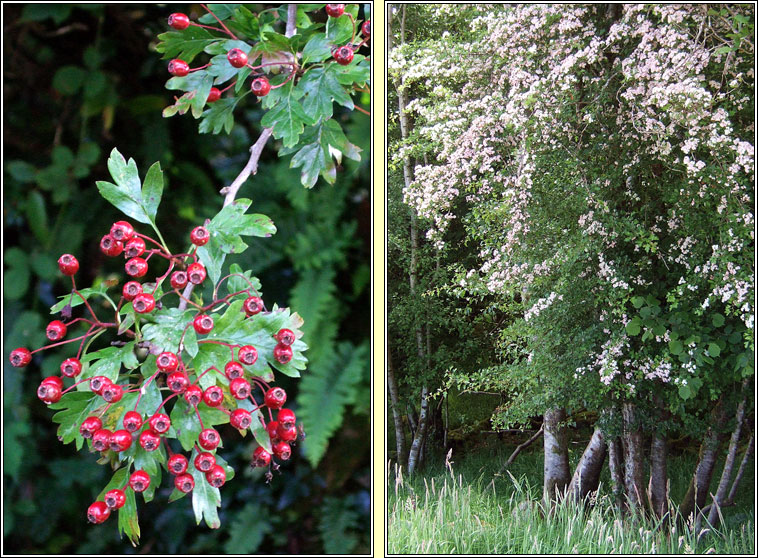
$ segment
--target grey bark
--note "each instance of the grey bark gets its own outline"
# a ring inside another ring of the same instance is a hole
[[[401,468],[407,466],[407,457],[405,445],[405,435],[402,420],[402,416],[399,407],[399,398],[397,385],[394,374],[392,363],[391,353],[388,340],[387,353],[387,382],[393,416],[393,420],[395,429],[397,457],[397,462]]]
[[[606,453],[606,446],[604,436],[601,430],[596,427],[591,438],[586,447],[577,465],[573,476],[569,485],[569,492],[577,502],[582,502],[592,492],[597,491],[599,484],[600,476],[605,459]]]
[[[616,506],[619,511],[624,510],[625,506],[624,496],[626,491],[625,488],[623,468],[623,451],[620,438],[617,436],[608,440],[608,450],[609,466],[612,488]]]
[[[669,512],[668,501],[669,503],[667,468],[667,441],[665,435],[657,432],[652,437],[650,453],[650,474],[648,486],[648,498],[651,509],[654,515],[660,519],[666,517]]]
[[[731,488],[725,505],[732,505],[736,496],[736,491],[743,476],[749,460],[754,450],[754,435],[752,431],[745,452],[737,474]]]
[[[634,509],[642,505],[645,492],[643,467],[644,461],[642,434],[637,424],[636,413],[636,407],[633,403],[625,402],[622,407],[622,411],[624,426],[623,444],[624,454],[624,479],[628,505]]]
[[[507,469],[513,462],[521,451],[536,441],[543,433],[544,429],[544,425],[525,442],[519,445],[511,454],[506,462],[501,468],[499,472],[501,473]]]
[[[421,446],[426,434],[428,407],[428,387],[423,385],[421,395],[421,406],[419,414],[418,425],[410,450],[408,460],[408,470],[409,476],[413,474],[418,464],[419,453]]]
[[[559,493],[563,493],[570,481],[570,473],[568,461],[567,442],[565,428],[559,424],[566,419],[565,409],[560,408],[547,409],[543,419],[544,441],[544,457],[543,498],[547,506],[551,507]]]

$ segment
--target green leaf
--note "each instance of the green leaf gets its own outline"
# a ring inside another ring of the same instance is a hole
[[[162,474],[161,465],[165,465],[167,461],[165,450],[162,444],[158,450],[147,452],[138,443],[134,458],[134,466],[135,470],[143,470],[149,474],[151,481],[149,487],[142,493],[145,502],[151,501],[154,497],[156,489],[160,486]],[[150,414],[158,407],[151,407]]]
[[[251,289],[251,284],[254,292],[261,293],[261,284],[259,279],[252,276],[252,271],[248,270],[243,272],[242,268],[237,263],[230,265],[229,272],[231,274],[239,274],[245,277],[247,281],[238,276],[232,276],[227,279],[227,292],[230,294],[244,290]]]
[[[92,296],[99,295],[103,295],[107,293],[108,285],[104,282],[97,286],[89,288],[79,289],[78,291],[81,295],[74,294],[73,297],[70,293],[59,297],[59,302],[52,306],[49,313],[54,314],[60,312],[66,305],[70,304],[72,308],[83,304],[83,299],[89,300]]]
[[[135,494],[133,490],[124,490],[126,498],[124,505],[118,511],[118,524],[119,532],[126,535],[135,548],[139,541],[140,533]],[[151,479],[151,485],[155,482]]]
[[[5,168],[12,178],[22,183],[29,183],[35,181],[37,170],[33,165],[21,160],[14,160],[6,163]]]
[[[265,535],[272,532],[272,525],[268,520],[267,513],[260,502],[249,501],[242,509],[236,512],[229,528],[229,538],[224,544],[224,551],[228,554],[253,554],[259,549]]]
[[[27,197],[26,210],[26,216],[28,224],[38,241],[43,244],[47,243],[49,236],[48,219],[45,201],[39,191],[35,190],[30,190]]]
[[[330,43],[336,45],[341,45],[346,43],[351,39],[353,32],[353,24],[348,16],[344,15],[342,17],[336,18],[329,17],[327,22],[326,31],[326,36]]]
[[[114,148],[108,161],[108,167],[115,184],[103,181],[97,181],[97,187],[103,197],[128,216],[142,223],[150,224],[155,228],[155,211],[160,200],[160,196],[154,197],[158,190],[157,181],[162,174],[159,165],[150,178],[154,182],[147,191],[143,192],[138,173],[136,164],[131,157],[127,163],[122,155]],[[160,183],[160,190],[162,193],[162,177]]]
[[[83,68],[71,65],[67,65],[59,68],[54,75],[52,84],[54,89],[62,95],[73,95],[81,88],[87,73]]]
[[[163,351],[179,352],[179,343],[186,328],[184,348],[190,351],[190,349],[196,352],[196,336],[193,342],[187,343],[188,339],[191,335],[189,331],[195,332],[191,326],[187,327],[194,318],[196,311],[192,309],[181,310],[178,308],[167,308],[155,314],[155,323],[145,324],[142,328],[142,332],[145,340],[149,341],[157,346]]]
[[[316,67],[305,74],[297,86],[304,95],[303,104],[303,109],[313,123],[321,119],[327,120],[332,117],[333,111],[332,107],[334,101],[350,110],[354,108],[353,101],[339,82],[337,78],[338,73],[333,63],[324,67]]]
[[[222,129],[228,134],[234,125],[234,119],[233,112],[237,104],[247,93],[233,97],[224,97],[211,104],[210,108],[202,114],[202,119],[199,125],[199,133],[209,133],[218,134]]]
[[[637,318],[633,318],[626,326],[626,330],[627,334],[631,336],[635,336],[639,334],[641,330],[641,321]]]
[[[358,540],[356,531],[358,527],[358,513],[350,506],[347,498],[326,497],[319,511],[319,530],[324,547],[324,552],[328,554],[350,554],[356,547]]]
[[[669,352],[673,355],[680,355],[683,351],[683,346],[680,340],[671,340],[668,345],[669,347]]]
[[[191,451],[197,442],[200,433],[202,429],[196,415],[194,409],[182,398],[178,398],[170,414],[171,425],[184,451]]]
[[[305,46],[302,52],[302,65],[305,66],[307,64],[312,63],[321,62],[331,57],[331,44],[323,33],[319,33],[312,36]]]
[[[159,162],[155,162],[149,169],[146,176],[142,190],[142,195],[146,212],[149,217],[154,221],[156,217],[158,207],[160,203],[163,191],[164,184],[163,175]]]
[[[205,474],[195,469],[194,465],[190,465],[189,471],[192,475],[195,481],[195,486],[192,492],[192,504],[198,526],[203,519],[209,528],[216,529],[220,527],[220,521],[218,515],[218,509],[221,504],[220,490],[210,485],[205,478]],[[193,451],[192,458],[189,463],[193,463],[197,451]]]
[[[296,146],[299,137],[303,132],[305,124],[313,123],[311,118],[307,115],[298,99],[301,94],[294,89],[293,81],[275,91],[281,92],[278,96],[278,101],[264,116],[261,121],[261,126],[273,128],[274,137],[282,140],[285,147]]]
[[[228,19],[234,15],[236,6],[235,4],[208,4],[208,9],[214,14],[208,13],[203,15],[197,20],[201,23],[206,24],[217,24],[217,18],[223,21]]]
[[[725,317],[721,314],[717,313],[712,316],[712,322],[714,327],[718,328],[724,325],[725,321]]]
[[[66,445],[76,439],[77,450],[82,448],[84,440],[79,433],[79,428],[84,420],[106,405],[101,398],[90,391],[73,391],[64,394],[58,402],[49,405],[49,409],[60,410],[52,418],[53,422],[60,425],[57,431],[58,438]]]
[[[238,403],[238,407],[250,411],[253,416],[251,424],[249,428],[258,444],[271,454],[272,452],[271,441],[264,423],[264,418],[260,410],[255,408],[250,400],[247,399]]]
[[[192,25],[185,29],[180,31],[174,30],[158,35],[159,42],[156,47],[157,51],[163,53],[163,59],[180,59],[190,63],[197,55],[201,53],[212,43],[221,40],[214,36],[206,30],[200,27]]]
[[[29,288],[30,274],[28,258],[25,252],[19,248],[13,247],[6,251],[4,257],[4,262],[7,267],[3,281],[4,292],[4,296],[11,300],[17,300],[23,297]]]
[[[715,342],[711,342],[708,346],[708,352],[709,356],[714,357],[714,358],[719,356],[721,351],[721,347],[716,343]]]

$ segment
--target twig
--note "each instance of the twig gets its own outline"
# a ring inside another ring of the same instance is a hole
[[[516,448],[503,466],[500,471],[501,472],[507,469],[513,462],[519,453],[524,449],[530,445],[535,441],[542,435],[544,427],[540,427],[540,429],[528,440],[520,445]]]

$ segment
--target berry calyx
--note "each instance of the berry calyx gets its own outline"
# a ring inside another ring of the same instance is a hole
[[[189,384],[189,379],[186,373],[181,371],[177,371],[172,373],[167,376],[166,384],[173,393],[181,393],[185,391]]]
[[[207,273],[205,268],[202,263],[197,262],[190,265],[187,270],[187,274],[190,282],[197,285],[201,284],[205,280]]]
[[[12,366],[19,368],[28,365],[32,358],[32,354],[28,349],[21,347],[11,351],[9,360]]]
[[[193,326],[195,330],[198,334],[206,334],[210,332],[213,328],[214,323],[212,317],[202,314],[198,314],[193,321]]]
[[[188,493],[192,491],[194,487],[194,479],[191,475],[187,473],[183,473],[175,477],[174,482],[175,487],[181,492]]]
[[[134,300],[134,298],[143,292],[143,287],[139,282],[135,281],[130,281],[123,285],[122,292],[122,296],[126,301],[130,302]]]
[[[334,59],[341,65],[347,65],[351,63],[354,57],[354,53],[351,47],[347,46],[343,46],[336,49],[333,55]]]
[[[78,359],[74,358],[66,358],[61,364],[60,369],[63,376],[70,377],[75,377],[81,373],[82,369],[82,364]]]
[[[241,68],[245,66],[248,61],[248,57],[245,52],[238,48],[232,48],[227,54],[227,58],[229,62],[233,67],[237,68]]]
[[[183,77],[189,74],[189,65],[185,61],[178,59],[174,59],[169,62],[168,67],[168,72],[172,75],[178,77]]]
[[[115,403],[121,400],[123,396],[123,388],[121,385],[110,383],[102,389],[101,397],[108,403]]]
[[[47,338],[51,341],[58,341],[64,338],[67,332],[67,328],[65,324],[59,320],[55,320],[50,322],[46,328],[46,334]]]
[[[226,474],[225,470],[221,465],[215,464],[210,471],[206,472],[206,479],[209,484],[214,487],[219,488],[225,483],[226,479]]]
[[[283,406],[286,401],[287,397],[286,393],[284,389],[280,387],[273,387],[267,391],[264,397],[264,404],[268,407],[272,409],[279,409]]]
[[[100,524],[106,521],[110,515],[110,508],[103,501],[97,501],[90,505],[87,511],[87,518],[91,523],[96,524]]]
[[[206,100],[207,103],[211,103],[215,102],[219,100],[221,96],[221,92],[218,88],[214,87],[213,86],[210,90],[210,91]]]
[[[202,472],[207,472],[211,470],[216,464],[215,457],[212,453],[206,452],[200,452],[196,457],[194,461],[194,465],[196,469]]]
[[[293,441],[297,439],[297,429],[294,425],[287,427],[283,424],[279,424],[277,430],[277,436],[280,440],[285,442],[289,442]]]
[[[253,80],[251,84],[251,92],[258,97],[266,96],[271,90],[271,86],[267,78],[265,76],[259,77]]]
[[[258,355],[257,351],[254,346],[246,345],[239,349],[238,356],[239,361],[244,364],[249,366],[254,364],[257,361]]]
[[[156,433],[163,434],[169,430],[171,423],[169,416],[163,413],[157,413],[152,416],[148,421],[151,429]]]
[[[115,239],[109,234],[104,236],[103,236],[100,242],[100,248],[101,252],[107,256],[112,257],[118,256],[123,252],[124,248],[123,244]]]
[[[143,420],[141,414],[135,411],[128,411],[124,416],[122,423],[125,429],[131,433],[133,433],[140,429],[143,423]]]
[[[142,238],[138,237],[133,237],[128,240],[124,246],[124,253],[127,258],[132,258],[140,256],[145,252],[146,246],[145,242]]]
[[[293,357],[293,352],[291,347],[277,344],[273,351],[273,355],[276,361],[281,364],[285,364],[291,361]]]
[[[102,428],[96,431],[95,431],[92,437],[92,447],[97,451],[104,451],[108,449],[110,443],[111,431]]]
[[[243,308],[247,316],[254,315],[260,313],[263,309],[263,302],[261,298],[256,296],[251,296],[246,299],[243,304]]]
[[[152,312],[155,308],[156,303],[154,298],[152,294],[148,293],[142,293],[137,295],[134,299],[132,303],[135,312],[142,314],[148,313]]]
[[[211,407],[215,407],[219,405],[223,400],[223,390],[218,386],[209,386],[203,393],[203,400],[205,404]]]
[[[160,447],[160,436],[156,433],[149,429],[146,429],[140,434],[139,439],[139,443],[142,448],[148,452],[156,450]]]
[[[239,400],[243,400],[250,396],[251,390],[251,386],[249,382],[245,379],[240,377],[235,379],[231,381],[229,387],[230,391],[234,398]]]
[[[190,234],[190,239],[192,243],[197,246],[202,246],[206,244],[209,240],[210,236],[209,232],[207,228],[203,226],[198,226],[193,229]],[[215,90],[218,91],[218,89]]]
[[[250,412],[245,409],[240,408],[232,412],[230,416],[230,422],[232,426],[236,428],[241,430],[245,430],[251,426],[252,420],[252,416]]]
[[[73,255],[69,254],[63,254],[58,260],[58,265],[59,269],[63,274],[68,276],[72,276],[78,271],[79,267],[79,262]]]
[[[206,450],[211,451],[217,448],[221,440],[220,436],[216,430],[212,428],[208,428],[201,431],[198,442],[201,447]]]
[[[281,409],[277,415],[277,420],[283,427],[288,429],[294,427],[296,420],[295,414],[292,410],[288,409]]]
[[[126,430],[122,429],[123,430],[118,430],[112,433],[110,437],[109,442],[110,449],[116,452],[126,451],[131,445],[132,441],[132,437],[130,432]]]
[[[79,429],[80,434],[84,439],[88,439],[92,438],[94,433],[102,428],[102,422],[100,418],[94,416],[90,416],[83,421]]]
[[[143,492],[149,487],[151,479],[149,475],[146,471],[142,470],[137,470],[133,473],[132,473],[129,479],[129,486],[136,492]]]
[[[281,345],[287,346],[291,346],[295,341],[295,336],[294,332],[289,329],[283,328],[285,329],[280,329],[274,337]]]
[[[125,270],[128,275],[132,277],[142,277],[147,273],[148,269],[148,265],[147,261],[139,257],[135,257],[128,260],[125,265]]]
[[[189,17],[183,13],[172,13],[168,18],[168,25],[174,29],[179,30],[183,30],[190,26],[190,22]]]
[[[197,385],[194,384],[187,387],[184,393],[184,399],[193,407],[197,407],[202,400],[203,396],[203,390]]]
[[[168,460],[167,466],[170,473],[176,475],[186,472],[188,465],[188,459],[184,455],[180,454],[173,454]]]
[[[371,24],[370,20],[366,20],[362,25],[361,27],[361,31],[363,35],[367,38],[371,36]]]
[[[50,404],[59,401],[62,395],[62,388],[58,383],[51,381],[50,378],[42,381],[38,388],[37,393],[38,398],[46,404]]]
[[[98,395],[102,395],[103,389],[108,385],[112,383],[110,379],[104,376],[96,376],[90,379],[90,388],[92,392]]]
[[[327,4],[325,8],[326,13],[331,17],[336,18],[342,16],[345,10],[345,4]]]
[[[107,491],[104,497],[104,501],[108,508],[113,509],[118,509],[124,506],[126,497],[124,491],[120,489],[114,489]]]
[[[166,351],[168,352],[163,352],[156,358],[157,367],[160,371],[170,373],[175,371],[179,365],[179,361],[178,357],[175,353]]]
[[[235,380],[235,379],[243,377],[244,373],[244,369],[240,363],[235,361],[229,361],[225,366],[224,372],[226,377],[230,380]]]
[[[276,457],[283,461],[285,461],[289,459],[291,455],[291,449],[290,445],[286,442],[281,441],[273,445],[273,452]]]
[[[134,227],[128,222],[124,221],[118,221],[112,224],[110,231],[110,235],[116,240],[125,243],[135,235]]]
[[[252,465],[256,467],[265,467],[269,465],[271,461],[271,454],[262,447],[258,446],[253,453]]]
[[[183,289],[188,283],[188,279],[186,271],[177,271],[171,274],[170,283],[173,289]]]

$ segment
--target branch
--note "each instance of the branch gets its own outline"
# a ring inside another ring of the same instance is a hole
[[[517,447],[508,459],[500,471],[506,470],[513,462],[517,456],[522,450],[530,445],[535,441],[542,435],[544,427],[541,427],[531,438]]]

